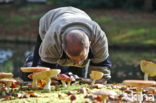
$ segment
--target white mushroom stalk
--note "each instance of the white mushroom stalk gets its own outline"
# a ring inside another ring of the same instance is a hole
[[[144,60],[141,60],[140,65],[142,72],[144,72],[145,73],[144,78],[144,80],[148,80],[149,75],[151,77],[156,76],[156,63]]]
[[[147,87],[151,87],[156,85],[156,81],[151,81],[137,80],[124,80],[123,83],[124,84],[128,86],[133,86],[139,88],[137,89],[138,91],[138,95],[137,93],[138,98],[138,102],[141,103],[142,103],[143,98],[142,95],[142,88]]]
[[[96,80],[98,80],[102,78],[103,77],[103,73],[98,71],[91,71],[90,78],[94,80],[92,81],[91,85],[94,85]]]

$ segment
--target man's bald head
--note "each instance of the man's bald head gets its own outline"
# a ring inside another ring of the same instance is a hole
[[[83,53],[84,49],[89,49],[89,44],[90,46],[88,37],[83,31],[79,30],[71,30],[73,31],[69,31],[66,35],[63,42],[64,48],[66,52],[68,52],[69,55],[74,57],[79,56]]]

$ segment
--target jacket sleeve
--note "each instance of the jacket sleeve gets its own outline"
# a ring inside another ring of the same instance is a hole
[[[93,55],[93,58],[91,58],[90,69],[90,71],[95,70],[100,71],[104,73],[104,78],[109,79],[111,78],[110,71],[111,66],[111,62],[109,60],[108,45],[108,43],[107,38],[104,32],[103,32],[98,24],[97,23],[95,27],[94,28],[93,35],[92,39],[93,38],[91,41],[91,51]]]
[[[90,71],[99,71],[104,73],[104,74],[103,78],[108,79],[112,78],[111,77],[111,70],[112,64],[109,59],[109,56],[107,59],[100,63],[93,63],[91,60],[90,64],[90,68],[89,66]]]

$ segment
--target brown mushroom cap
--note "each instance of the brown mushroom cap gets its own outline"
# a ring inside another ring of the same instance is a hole
[[[50,68],[44,67],[21,67],[21,71],[24,72],[39,72],[43,71],[50,70]]]
[[[12,73],[8,73],[0,72],[0,79],[5,78],[12,78],[13,76],[13,74]]]
[[[93,79],[98,80],[102,78],[103,77],[103,73],[98,71],[91,71],[90,77]]]
[[[156,63],[144,60],[141,60],[140,64],[142,72],[143,72],[152,77],[156,75]]]
[[[143,87],[151,87],[156,85],[156,81],[147,80],[149,81],[141,80],[125,80],[124,79],[123,84],[130,86]]]
[[[46,78],[51,78],[56,76],[62,71],[59,69],[50,69],[52,70],[48,70],[40,72],[35,73],[31,76],[34,78],[41,79],[43,79],[44,76],[46,80]]]
[[[117,93],[111,90],[100,90],[102,91],[97,91],[92,94],[96,95],[107,96],[116,96],[117,94]]]
[[[0,79],[0,83],[12,82],[16,82],[16,80],[11,78],[12,79]]]

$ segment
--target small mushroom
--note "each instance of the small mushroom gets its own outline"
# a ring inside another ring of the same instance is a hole
[[[32,87],[35,88],[36,88],[37,84],[37,81],[42,80],[46,80],[47,82],[48,83],[44,86],[43,91],[46,92],[50,92],[51,90],[50,83],[51,85],[51,78],[57,76],[61,71],[58,69],[53,69],[49,70],[36,73],[34,73],[32,77],[33,81]]]
[[[71,102],[72,103],[73,103],[73,101],[77,99],[77,95],[76,94],[72,94],[70,98]]]
[[[10,87],[14,81],[15,82],[17,81],[14,79],[0,79],[0,83],[2,83],[6,84],[6,87],[9,88],[10,88]]]
[[[117,96],[117,93],[111,90],[100,90],[102,91],[97,91],[92,94],[101,96],[102,102],[103,103],[107,103],[107,100],[108,96]]]
[[[71,81],[75,81],[76,80],[72,77],[70,77],[66,79],[67,85],[67,87],[69,87],[71,83]]]
[[[13,76],[13,74],[11,73],[0,72],[0,79],[7,78],[12,78]]]
[[[2,87],[0,91],[1,91],[2,95],[2,96],[6,96],[6,93],[10,92],[8,91],[10,90],[6,87]]]
[[[142,88],[147,87],[151,87],[156,85],[156,81],[151,81],[137,80],[124,80],[123,83],[124,84],[128,86],[132,86],[137,87],[138,93],[138,99],[139,103],[142,103],[143,98],[142,97]]]
[[[92,80],[93,78],[92,85],[94,85],[95,81],[101,79],[103,77],[103,73],[98,71],[91,71],[90,77],[91,77]]]
[[[70,78],[66,75],[64,74],[60,74],[57,76],[57,80],[61,80],[61,82],[63,86],[63,87],[67,87],[66,82],[67,78]]]
[[[144,60],[141,60],[140,65],[142,72],[146,73],[145,74],[144,76],[144,80],[148,80],[148,76],[152,77],[155,76],[156,76],[156,63]]]

